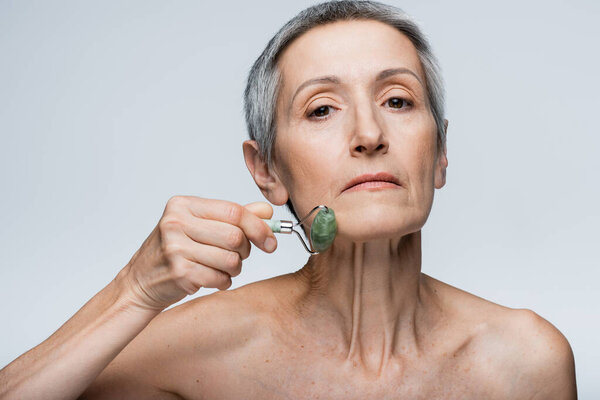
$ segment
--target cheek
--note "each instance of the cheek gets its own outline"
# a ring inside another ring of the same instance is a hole
[[[291,146],[287,146],[283,143],[279,149],[278,172],[283,184],[286,188],[297,212],[299,216],[319,204],[325,204],[328,198],[326,194],[331,190],[332,162],[332,157],[327,156],[327,152],[311,144],[297,142]]]
[[[430,197],[433,192],[434,186],[434,166],[436,154],[436,148],[437,144],[435,132],[435,128],[430,126],[431,124],[427,120],[426,129],[421,128],[421,132],[413,137],[410,143],[406,143],[401,150],[401,157],[407,161],[403,164],[409,169],[408,172],[411,189],[419,200],[423,201]]]
[[[435,154],[432,146],[433,144],[428,141],[423,143],[415,151],[416,158],[415,163],[419,176],[420,180],[424,186],[428,186],[433,176],[433,170],[434,158]]]

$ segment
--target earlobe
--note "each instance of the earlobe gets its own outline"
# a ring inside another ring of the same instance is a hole
[[[257,142],[254,140],[247,140],[243,142],[243,152],[246,165],[255,182],[267,200],[273,204],[278,205],[282,205],[286,203],[288,198],[288,192],[280,181],[275,171],[270,169],[266,161],[262,159]]]

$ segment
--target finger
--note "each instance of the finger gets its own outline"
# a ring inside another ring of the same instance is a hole
[[[257,216],[262,219],[271,219],[273,215],[273,210],[272,206],[268,203],[263,201],[257,201],[259,202],[254,202],[244,205],[244,209],[245,208],[250,211]]]
[[[178,285],[184,289],[189,294],[193,294],[202,287],[211,288],[217,288],[220,290],[224,290],[228,288],[232,285],[232,281],[231,276],[224,272],[213,268],[186,260],[181,262],[186,263],[185,268],[186,271],[185,275],[177,279]]]
[[[224,249],[238,252],[242,259],[247,259],[250,253],[251,246],[243,231],[239,227],[219,221],[207,219],[201,219],[191,215],[192,221],[183,223],[183,230],[187,236],[196,242],[219,247]]]
[[[205,265],[223,272],[231,276],[239,276],[242,266],[242,259],[239,253],[214,246],[196,242],[187,238],[182,240],[185,241],[178,250],[178,254],[182,256],[186,259],[195,263]]]
[[[223,200],[201,199],[203,198],[189,196],[190,201],[187,203],[190,210],[193,214],[200,218],[212,219],[224,222],[240,227],[248,239],[258,247],[267,252],[273,252],[277,245],[277,241],[273,233],[267,224],[260,218],[249,210],[242,206],[236,203]],[[267,247],[264,242],[271,238],[272,247]],[[271,207],[268,203],[264,202],[266,206]],[[256,206],[250,206],[251,210]]]
[[[277,246],[277,240],[268,224],[261,219],[270,219],[273,214],[273,209],[270,204],[263,202],[254,202],[243,207],[245,211],[239,226],[240,226],[250,241],[265,251],[270,252],[274,251]]]
[[[191,273],[192,279],[196,279],[200,282],[204,282],[202,286],[212,288],[216,288],[220,290],[225,290],[232,285],[232,281],[231,276],[223,272],[207,266],[197,265]],[[197,274],[197,278],[193,277]]]

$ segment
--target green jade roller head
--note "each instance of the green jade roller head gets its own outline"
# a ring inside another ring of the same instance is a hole
[[[311,254],[318,254],[328,249],[332,243],[337,232],[337,225],[333,209],[329,208],[324,205],[319,205],[312,209],[310,213],[299,222],[295,224],[291,221],[283,220],[275,220],[263,219],[269,226],[274,233],[284,233],[288,234],[295,233],[302,243],[307,252]],[[320,209],[313,221],[310,230],[310,239],[311,249],[307,246],[299,232],[293,228],[300,225],[317,209]]]

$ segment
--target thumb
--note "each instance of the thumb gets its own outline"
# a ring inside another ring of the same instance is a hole
[[[273,214],[273,210],[272,206],[268,203],[263,201],[259,201],[257,202],[253,202],[248,204],[244,206],[247,210],[251,212],[260,218],[265,219],[270,219]]]

